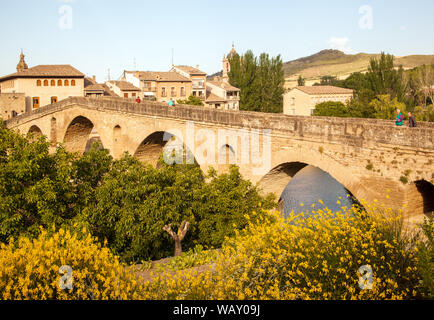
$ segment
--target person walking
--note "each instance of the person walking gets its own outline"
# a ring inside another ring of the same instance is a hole
[[[415,127],[417,126],[415,118],[410,111],[409,113],[408,111],[409,123],[409,127]]]
[[[403,116],[400,110],[401,109],[397,109],[397,115],[396,120],[395,122],[396,126],[402,126],[403,124]]]
[[[137,103],[141,103],[141,101],[140,97],[137,97],[136,101]]]
[[[171,98],[168,103],[168,104],[171,108],[174,104],[173,100]]]

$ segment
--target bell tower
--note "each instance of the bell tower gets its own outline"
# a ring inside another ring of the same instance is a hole
[[[224,81],[228,82],[229,78],[228,74],[230,71],[230,64],[229,59],[233,57],[237,53],[234,47],[234,43],[232,43],[232,49],[228,55],[224,55],[223,60],[223,68],[222,77]]]
[[[25,55],[24,55],[22,50],[21,49],[20,59],[19,63],[18,63],[16,68],[17,72],[21,72],[27,69],[28,69],[28,65],[26,63],[24,57],[25,59]]]

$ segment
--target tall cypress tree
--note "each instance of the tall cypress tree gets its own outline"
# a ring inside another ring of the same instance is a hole
[[[230,58],[231,71],[229,73],[229,80],[230,84],[241,89],[240,105],[240,109],[244,110],[266,112],[282,112],[283,104],[283,100],[282,96],[284,91],[283,85],[284,81],[283,64],[280,56],[270,59],[269,54],[263,53],[258,58],[254,56],[253,52],[249,50],[241,57],[237,54]]]

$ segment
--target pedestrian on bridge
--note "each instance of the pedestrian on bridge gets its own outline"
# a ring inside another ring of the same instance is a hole
[[[398,126],[402,126],[403,124],[403,116],[400,110],[401,109],[397,109],[397,115],[395,123]]]
[[[415,118],[410,111],[409,113],[408,111],[409,123],[409,127],[415,127],[417,126]]]

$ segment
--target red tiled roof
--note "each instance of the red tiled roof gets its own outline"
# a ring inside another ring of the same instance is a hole
[[[139,91],[141,90],[132,84],[126,81],[109,81],[109,83],[111,83],[115,85],[120,89],[124,91]]]
[[[19,78],[34,78],[39,77],[37,78],[48,77],[76,77],[74,78],[83,77],[83,79],[85,75],[70,65],[39,65],[34,67],[5,76],[0,78],[0,81],[8,79]]]
[[[87,91],[105,91],[105,89],[101,84],[95,83],[97,84],[92,84],[85,87],[84,90]]]
[[[309,95],[315,95],[334,94],[353,94],[353,90],[349,89],[332,86],[297,86],[292,90],[297,89]]]
[[[214,94],[209,91],[207,91],[206,96],[206,102],[223,102],[227,101],[225,99]]]
[[[160,72],[142,71],[138,71],[140,72],[136,72],[136,74],[140,80],[151,81],[159,81],[166,82],[164,81],[173,82],[191,82],[191,80],[175,72]]]
[[[183,65],[175,66],[175,68],[177,68],[181,70],[190,74],[191,75],[206,75],[206,73],[196,68],[189,66]]]
[[[219,87],[222,88],[227,91],[240,91],[240,89],[233,86],[226,82],[222,81],[218,81],[212,80],[214,81],[208,81],[206,82]]]

